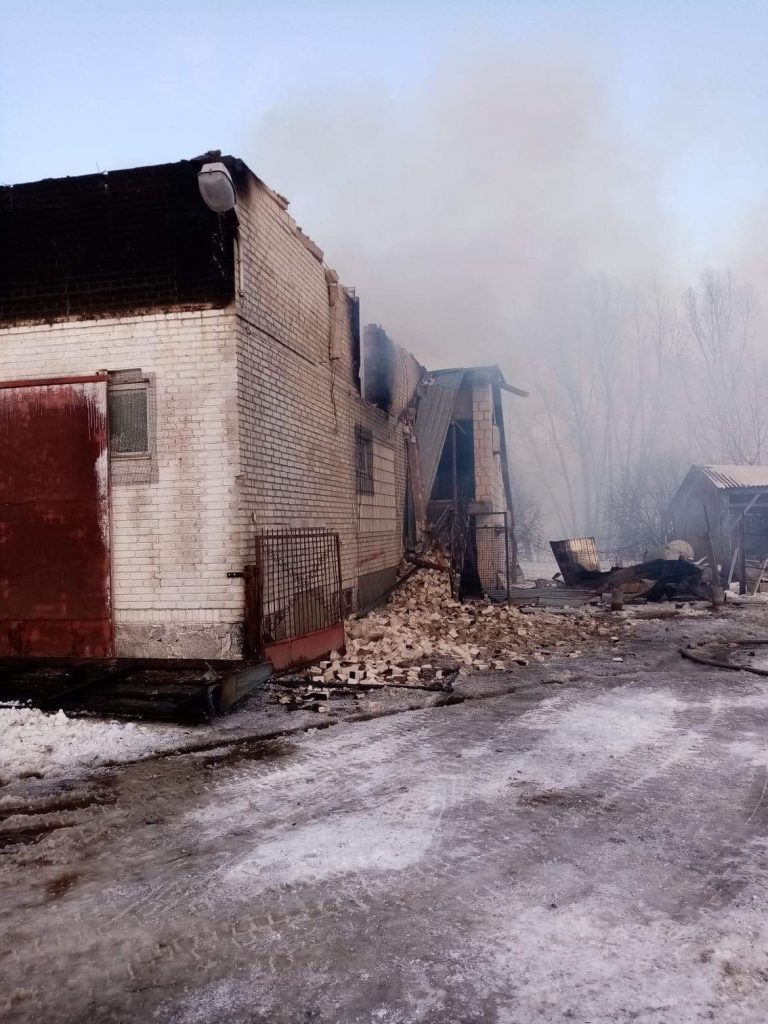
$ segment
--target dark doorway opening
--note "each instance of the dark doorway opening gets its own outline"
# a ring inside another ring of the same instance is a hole
[[[454,500],[454,451],[456,467],[456,496],[460,505],[465,506],[467,502],[475,499],[475,471],[473,421],[470,419],[454,420],[448,430],[441,454],[431,498],[435,501]]]

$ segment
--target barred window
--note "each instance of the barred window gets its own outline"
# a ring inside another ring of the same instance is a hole
[[[123,484],[136,484],[156,482],[158,469],[156,456],[155,425],[154,374],[147,374],[138,369],[130,370],[108,371],[108,411],[111,476],[112,483]]]
[[[356,489],[358,494],[369,495],[374,494],[373,461],[373,441],[371,431],[358,425],[355,429],[355,454],[356,476]]]
[[[115,384],[110,388],[109,403],[109,420],[111,454],[118,456],[131,455],[149,456],[148,382],[138,382],[127,384]]]

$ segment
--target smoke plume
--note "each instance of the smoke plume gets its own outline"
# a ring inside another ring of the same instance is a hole
[[[392,94],[373,84],[297,97],[269,113],[258,125],[253,151],[245,154],[259,176],[294,200],[292,213],[320,245],[344,282],[359,289],[364,320],[382,323],[393,338],[431,367],[498,362],[510,381],[534,392],[510,411],[514,475],[524,489],[526,478],[545,510],[546,529],[595,534],[607,545],[630,527],[609,523],[606,509],[625,507],[621,489],[643,491],[664,467],[724,460],[725,444],[704,437],[682,407],[696,408],[697,349],[686,326],[684,292],[706,268],[693,268],[665,203],[665,137],[639,139],[620,120],[610,79],[563,50],[550,46],[518,50],[489,46],[481,53],[453,53],[415,85]],[[735,248],[737,273],[767,251],[761,237]]]

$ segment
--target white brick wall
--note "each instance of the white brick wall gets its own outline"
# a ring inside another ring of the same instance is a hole
[[[37,378],[136,368],[154,376],[156,387],[157,480],[152,483],[114,483],[112,490],[112,572],[117,654],[129,655],[212,657],[242,654],[243,583],[226,575],[253,560],[255,533],[266,526],[322,526],[340,531],[343,585],[355,589],[359,576],[394,568],[402,556],[402,522],[406,483],[405,428],[401,422],[362,402],[355,378],[351,335],[345,316],[336,318],[333,359],[330,350],[331,317],[326,269],[274,195],[254,178],[247,195],[239,195],[241,281],[235,304],[226,311],[178,312],[0,329],[0,379]],[[356,495],[354,449],[356,423],[368,427],[374,438],[374,496]],[[396,409],[404,409],[418,382],[420,367],[412,357],[402,352],[394,396]]]
[[[256,531],[267,526],[322,526],[340,531],[342,551],[343,586],[355,588],[358,576],[396,566],[402,556],[402,515],[405,503],[406,471],[405,431],[401,422],[362,402],[354,372],[350,331],[342,317],[335,320],[333,353],[341,356],[331,360],[331,313],[325,267],[298,234],[294,222],[266,188],[254,181],[249,195],[241,199],[239,210],[244,289],[238,300],[240,323],[238,340],[241,459],[242,472],[240,478],[244,558],[251,558]],[[367,427],[374,437],[374,496],[356,494],[354,450],[356,423]],[[411,356],[403,352],[394,405],[399,411],[406,405],[419,379],[419,366]]]
[[[241,568],[237,526],[236,363],[234,317],[211,310],[0,329],[0,379],[56,377],[138,367],[156,377],[158,483],[146,484],[113,484],[111,495],[112,529],[112,583],[118,653],[134,653],[122,625],[184,623],[239,624],[242,619],[242,581],[226,579],[227,570]]]
[[[402,534],[401,519],[398,515],[395,464],[395,452],[392,447],[374,441],[373,448],[373,471],[374,493],[370,495],[357,495],[358,532],[362,534],[377,534],[397,538],[399,529]]]

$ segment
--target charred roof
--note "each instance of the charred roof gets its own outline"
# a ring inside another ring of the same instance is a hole
[[[204,158],[164,164],[0,187],[0,278],[4,282],[0,299],[0,325],[124,314],[171,308],[224,307],[234,296],[233,239],[237,221],[233,213],[221,215],[212,212],[200,198],[197,176]],[[235,180],[248,172],[240,162],[225,158]]]
[[[529,397],[529,392],[507,383],[498,364],[489,364],[460,367],[455,367],[429,371],[430,376],[437,377],[443,375],[455,376],[457,374],[473,377],[484,377],[489,379],[491,383],[498,385],[501,389],[521,397]]]

